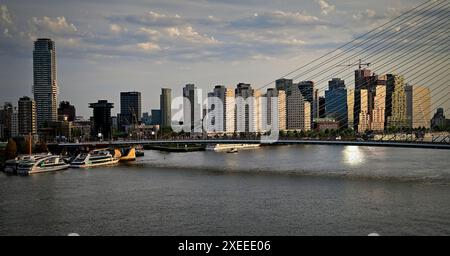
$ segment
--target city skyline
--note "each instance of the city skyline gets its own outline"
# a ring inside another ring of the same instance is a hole
[[[183,36],[200,36],[196,39],[221,41],[210,51],[231,56],[221,63],[218,59],[203,57],[184,60],[165,60],[155,66],[155,62],[148,65],[147,61],[161,61],[161,57],[156,55],[123,51],[123,55],[107,58],[103,49],[85,45],[89,36],[87,25],[58,8],[58,4],[45,11],[45,15],[39,16],[39,9],[30,16],[28,8],[21,8],[22,1],[1,3],[1,26],[3,33],[0,37],[2,48],[9,46],[10,51],[0,53],[10,61],[8,67],[2,68],[2,77],[1,88],[4,92],[0,98],[0,102],[10,101],[15,102],[19,97],[32,95],[30,88],[32,73],[30,62],[30,49],[24,48],[32,45],[32,38],[50,35],[55,40],[58,56],[58,82],[60,90],[59,100],[68,100],[77,107],[77,113],[86,117],[91,115],[87,104],[101,98],[118,104],[121,91],[142,91],[142,112],[147,112],[158,107],[159,90],[163,87],[171,88],[176,96],[181,94],[181,89],[185,84],[192,83],[202,89],[204,97],[216,83],[233,86],[240,82],[250,83],[253,87],[257,88],[298,65],[299,58],[304,62],[349,40],[357,34],[364,32],[401,12],[415,6],[417,2],[396,1],[387,3],[382,9],[379,4],[372,6],[368,3],[364,3],[364,10],[356,3],[344,3],[340,1],[301,1],[301,3],[286,3],[275,6],[269,4],[256,8],[243,4],[229,4],[206,1],[208,8],[197,10],[204,15],[194,15],[187,10],[182,13],[177,12],[181,4],[171,2],[168,8],[157,2],[148,5],[137,3],[130,4],[130,15],[117,16],[115,10],[104,10],[102,31],[91,32],[91,39],[98,39],[107,32],[117,36],[103,37],[103,44],[114,44],[113,51],[117,51],[123,39],[142,28],[154,28],[158,33],[173,31],[172,35],[179,39]],[[235,49],[226,47],[230,40],[215,34],[222,34],[216,29],[218,24],[227,25],[225,31],[230,33],[251,28],[256,36],[266,36],[259,39],[271,47],[265,48],[255,41],[247,42],[251,47],[245,48],[245,40],[241,38],[242,48],[245,52],[235,55]],[[201,25],[200,18],[206,15],[206,9],[212,10],[217,6],[230,9],[245,6],[237,16]],[[353,21],[342,25],[335,33],[316,32],[320,27],[329,32],[331,24],[326,22],[340,17],[344,11],[348,14],[353,13]],[[272,42],[268,39],[291,39],[297,36],[319,37],[319,41],[295,45],[287,43],[283,44]],[[366,20],[376,21],[370,26],[354,26],[354,21],[365,16]],[[275,28],[281,29],[286,34],[269,36],[264,33]],[[33,28],[26,34],[22,23],[30,18]],[[197,46],[190,49],[186,54],[194,55],[201,53],[196,43],[189,42]],[[307,36],[292,26],[309,27]],[[151,51],[151,43],[139,45]],[[168,45],[179,40],[166,38]],[[85,88],[91,88],[89,95],[82,94]],[[152,11],[137,10],[136,6],[144,7]],[[356,15],[372,9],[369,15]],[[325,88],[327,83],[319,83],[318,88]],[[17,46],[10,45],[12,39],[16,39]],[[86,4],[80,4],[79,10],[86,8]],[[251,53],[261,54],[258,56],[246,56]],[[113,114],[119,113],[118,108],[114,108]],[[70,38],[77,39],[71,45]],[[83,46],[77,49],[76,42]],[[237,17],[248,15],[247,19]],[[191,30],[185,29],[188,23]],[[161,48],[159,51],[170,53]],[[328,2],[328,10],[324,4]],[[353,84],[346,79],[347,84]],[[139,48],[138,42],[134,47]],[[136,55],[143,55],[139,59]]]

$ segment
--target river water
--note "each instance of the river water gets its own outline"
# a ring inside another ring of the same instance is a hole
[[[132,163],[111,167],[82,170],[72,169],[56,173],[41,174],[24,177],[0,175],[0,235],[66,235],[73,232],[82,235],[364,235],[375,232],[381,235],[450,235],[450,151],[444,150],[377,147],[310,145],[267,147],[241,151],[236,154],[212,152],[168,153],[156,151],[146,151],[145,156]]]

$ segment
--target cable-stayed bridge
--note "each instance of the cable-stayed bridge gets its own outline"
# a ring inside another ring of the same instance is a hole
[[[349,42],[319,57],[280,76],[295,81],[313,81],[317,88],[317,93],[324,93],[327,88],[325,84],[333,78],[339,78],[346,81],[347,89],[358,83],[361,87],[368,86],[367,81],[359,81],[354,69],[354,65],[358,65],[358,71],[365,67],[377,75],[394,74],[403,76],[406,84],[419,87],[418,97],[414,98],[412,104],[420,104],[425,96],[420,90],[428,89],[432,104],[421,113],[427,123],[438,108],[443,108],[445,112],[450,111],[449,91],[450,79],[450,18],[450,0],[432,0],[426,1],[412,9],[403,12],[399,15],[363,34],[356,37]],[[383,139],[360,141],[329,140],[307,139],[302,138],[292,139],[282,138],[272,144],[333,144],[356,145],[385,146],[405,146],[438,148],[448,148],[449,136],[437,137],[425,142],[417,138],[400,140],[391,134],[381,134]],[[100,145],[159,144],[198,144],[221,143],[261,143],[260,139],[206,139],[186,139],[123,141],[75,143],[63,143],[59,146]],[[372,108],[393,108],[393,101],[374,102]],[[259,87],[262,89],[273,86],[276,80]],[[348,128],[341,125],[339,129]],[[339,114],[336,119],[343,118]],[[333,100],[327,103],[334,104]]]
[[[306,81],[313,81],[319,94],[324,93],[326,89],[326,83],[333,78],[340,78],[346,82],[346,87],[350,89],[358,83],[360,88],[369,86],[368,81],[358,81],[358,77],[352,67],[359,64],[359,71],[363,60],[373,74],[379,76],[389,74],[401,75],[404,79],[405,84],[419,87],[417,94],[422,97],[415,97],[412,104],[421,104],[427,89],[431,98],[431,106],[421,113],[423,117],[431,119],[432,114],[440,107],[447,113],[450,109],[449,93],[450,77],[450,42],[449,38],[450,28],[450,0],[433,0],[426,1],[412,9],[404,12],[392,19],[355,38],[349,42],[281,76],[282,78],[291,79],[295,82]],[[376,102],[370,107],[374,109],[381,107],[386,109],[393,108],[392,101]],[[275,79],[260,87],[260,89],[273,86]],[[343,114],[334,117],[340,119],[344,118]],[[336,99],[326,104],[333,104]],[[337,114],[345,111],[336,110]],[[342,125],[338,128],[348,128]]]

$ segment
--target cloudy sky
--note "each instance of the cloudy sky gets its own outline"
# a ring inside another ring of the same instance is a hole
[[[59,100],[68,100],[76,105],[78,115],[90,116],[88,104],[102,98],[116,103],[115,112],[119,109],[119,91],[141,90],[143,98],[143,113],[159,107],[160,87],[172,87],[176,94],[180,94],[183,86],[188,83],[194,83],[205,91],[209,91],[216,83],[233,86],[239,82],[251,83],[257,87],[280,77],[285,73],[375,27],[419,4],[419,0],[282,0],[130,0],[126,1],[110,0],[72,0],[62,1],[40,0],[0,0],[0,103],[7,101],[17,102],[18,97],[31,94],[33,40],[39,37],[49,37],[55,40],[57,49],[58,81],[60,88]]]

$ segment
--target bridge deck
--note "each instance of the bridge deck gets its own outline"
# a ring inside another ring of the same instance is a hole
[[[145,145],[176,144],[251,144],[274,145],[297,144],[308,144],[331,145],[346,145],[369,146],[399,147],[425,148],[442,149],[450,149],[450,144],[438,143],[415,142],[371,141],[350,141],[338,140],[334,141],[312,140],[279,140],[273,143],[266,143],[256,140],[216,139],[205,139],[207,140],[198,139],[196,140],[138,140],[116,141],[92,142],[74,143],[70,143],[48,144],[51,145],[57,145],[61,147],[98,146],[115,146],[138,145],[136,144]]]

